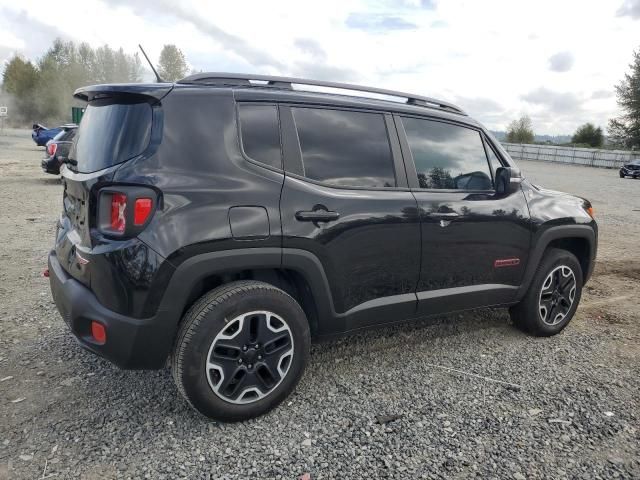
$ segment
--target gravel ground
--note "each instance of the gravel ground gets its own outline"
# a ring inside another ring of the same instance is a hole
[[[212,423],[196,415],[178,395],[168,370],[149,372],[122,371],[81,349],[67,331],[50,298],[48,283],[41,275],[60,208],[61,188],[57,178],[40,172],[39,161],[44,151],[34,146],[27,131],[6,131],[0,138],[0,354],[0,478],[154,478],[297,478],[308,472],[312,479],[383,478],[640,478],[640,373],[637,301],[640,295],[640,181],[618,179],[617,171],[521,162],[525,175],[542,185],[583,195],[593,200],[601,227],[599,264],[575,319],[561,335],[546,339],[530,338],[512,327],[504,310],[490,310],[445,317],[417,325],[388,328],[313,347],[310,366],[295,394],[277,410],[259,419],[232,425]],[[382,425],[376,416],[398,416]]]

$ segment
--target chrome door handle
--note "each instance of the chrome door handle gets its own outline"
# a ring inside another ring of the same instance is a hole
[[[446,212],[446,213],[435,212],[433,213],[429,213],[428,216],[432,218],[437,219],[451,220],[456,218],[460,216],[458,213],[454,212]]]

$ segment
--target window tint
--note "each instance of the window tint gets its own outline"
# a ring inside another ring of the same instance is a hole
[[[301,148],[305,174],[307,178],[338,186],[375,187],[394,187],[396,183],[390,147],[383,114],[379,114],[312,108],[292,108]]]
[[[115,103],[111,99],[91,101],[88,105],[75,135],[75,139],[69,157],[77,162],[77,171],[86,173],[100,170],[125,161],[142,153],[147,147],[150,141],[152,122],[152,107],[144,101],[127,103]]]
[[[78,129],[72,128],[74,129],[69,129],[60,133],[57,137],[56,135],[56,140],[63,141],[72,141],[75,136],[76,130]]]
[[[240,124],[243,149],[246,155],[252,159],[264,164],[281,169],[282,167],[282,162],[279,127],[277,107],[272,105],[239,105]]]
[[[493,175],[495,178],[495,173],[498,168],[502,167],[502,165],[500,161],[487,140],[485,139],[486,150]]]
[[[417,171],[420,188],[439,189],[487,190],[492,189],[492,180],[480,133],[474,130],[446,123],[412,118],[402,118],[402,120]]]

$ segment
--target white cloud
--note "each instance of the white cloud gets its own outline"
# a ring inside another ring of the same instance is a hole
[[[549,70],[557,72],[566,72],[572,68],[574,61],[573,53],[564,51],[566,52],[559,52],[549,57]]]
[[[628,16],[635,20],[640,19],[640,0],[625,0],[618,10],[617,13],[618,16]]]
[[[491,129],[503,129],[516,115],[530,113],[537,132],[558,134],[571,132],[586,120],[604,126],[608,118],[616,113],[615,96],[606,95],[627,71],[633,49],[640,47],[635,19],[638,0],[619,2],[541,1],[527,8],[523,18],[523,4],[506,0],[488,0],[484,2],[397,0],[333,0],[311,4],[288,0],[277,3],[256,1],[211,3],[204,0],[183,0],[179,2],[144,0],[68,0],[56,8],[42,9],[38,0],[0,0],[0,60],[16,50],[32,58],[42,55],[55,35],[60,34],[77,41],[87,41],[95,46],[107,43],[133,53],[141,42],[153,60],[165,43],[175,43],[183,50],[194,70],[229,71],[306,76],[409,91],[456,102]],[[579,21],[566,22],[580,11]],[[564,61],[558,61],[557,54],[565,53]]]

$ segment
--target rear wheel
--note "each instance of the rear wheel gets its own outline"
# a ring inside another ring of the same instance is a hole
[[[172,360],[172,371],[179,390],[195,410],[210,418],[222,421],[240,421],[263,414],[274,408],[288,396],[300,380],[309,357],[310,335],[306,316],[296,301],[283,291],[263,282],[239,281],[218,288],[203,296],[186,314],[178,336]]]
[[[569,251],[558,249],[549,249],[545,254],[531,283],[529,290],[521,302],[509,310],[512,320],[517,327],[536,336],[548,336],[556,334],[566,327],[574,315],[580,300],[583,282],[581,267],[576,257]]]

